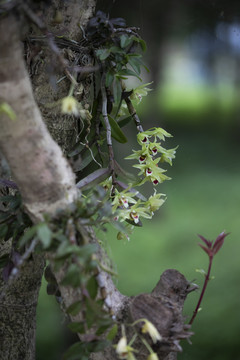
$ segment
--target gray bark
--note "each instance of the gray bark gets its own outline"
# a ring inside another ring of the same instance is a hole
[[[19,186],[25,206],[33,221],[36,222],[42,219],[42,214],[48,212],[53,214],[57,208],[63,208],[76,198],[75,177],[68,163],[63,156],[61,150],[53,140],[49,134],[34,99],[31,84],[25,66],[23,56],[23,45],[20,41],[20,25],[13,16],[8,16],[0,19],[0,102],[6,102],[16,112],[17,120],[11,120],[6,114],[0,113],[0,148],[8,162],[11,169],[13,179]],[[19,273],[15,280],[5,284],[1,273],[0,278],[0,360],[35,360],[36,306],[45,262],[43,256],[33,254],[21,268]],[[77,21],[81,21],[84,26],[88,18],[92,13],[94,1],[76,1],[68,2],[69,7],[64,6],[69,32],[76,26]],[[12,246],[11,241],[0,243],[0,255],[10,254]],[[61,135],[57,134],[60,142],[67,148],[68,136],[62,140]],[[78,11],[82,4],[82,14]],[[50,13],[56,10],[52,6]],[[75,10],[76,16],[71,16]]]

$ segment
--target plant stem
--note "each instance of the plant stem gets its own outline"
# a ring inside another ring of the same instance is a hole
[[[135,122],[137,129],[139,132],[143,132],[143,129],[139,118],[134,107],[133,106],[133,105],[130,99],[128,98],[126,98],[125,101],[127,105],[128,109],[129,112]]]
[[[209,262],[208,271],[206,275],[205,274],[205,279],[203,287],[197,304],[192,316],[191,321],[190,319],[189,324],[190,326],[193,322],[199,310],[203,297],[204,296],[207,285],[210,278],[211,267],[212,267],[213,256],[209,256]]]
[[[108,117],[107,110],[107,99],[105,86],[105,82],[106,76],[105,78],[105,73],[103,73],[101,81],[101,85],[102,103],[102,115],[105,123],[106,129],[106,137],[109,155],[109,167],[111,171],[113,187],[115,187],[115,181],[114,162],[114,156],[112,144],[111,132],[111,128]]]

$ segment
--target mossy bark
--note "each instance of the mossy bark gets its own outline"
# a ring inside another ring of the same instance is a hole
[[[35,344],[36,322],[36,309],[44,264],[44,258],[40,255],[35,255],[24,264],[18,277],[12,282],[10,286],[0,278],[0,284],[1,294],[5,293],[0,302],[0,360],[35,360]]]

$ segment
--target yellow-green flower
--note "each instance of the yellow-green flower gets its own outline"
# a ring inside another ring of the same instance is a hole
[[[156,193],[156,191],[155,190],[154,195],[150,196],[148,200],[145,205],[149,209],[152,214],[160,208],[165,201],[167,199],[160,198],[167,195],[160,193]]]
[[[175,155],[177,147],[176,148],[170,149],[168,150],[164,149],[160,152],[162,153],[161,157],[160,162],[166,162],[170,164],[171,166],[172,164],[172,159],[176,158],[175,157]]]
[[[147,159],[151,157],[150,156],[148,146],[147,146],[144,144],[142,144],[142,149],[137,151],[133,150],[133,154],[130,155],[125,158],[125,159],[129,160],[134,159],[138,160],[141,163],[146,162]]]
[[[117,210],[117,208],[122,207],[126,209],[130,207],[128,205],[137,203],[137,201],[133,198],[138,194],[137,190],[136,192],[129,192],[128,189],[124,190],[121,192],[119,192],[116,188],[115,191],[114,198],[112,203],[113,211]]]
[[[151,137],[154,136],[154,137],[164,141],[165,139],[165,137],[172,137],[172,135],[163,129],[159,127],[155,127],[151,129],[144,132],[144,133],[147,137]]]
[[[157,343],[156,342],[161,340],[162,338],[162,337],[159,333],[155,326],[149,321],[148,320],[144,320],[145,323],[144,324],[141,330],[143,334],[144,333],[148,333],[152,339],[153,343]]]
[[[128,350],[127,344],[127,340],[126,336],[122,336],[119,341],[116,347],[116,352],[120,359],[124,359],[127,358]]]
[[[148,356],[147,360],[159,360],[159,359],[156,353],[152,353]]]
[[[136,358],[133,353],[132,351],[128,353],[127,360],[136,360]]]
[[[149,161],[146,162],[146,163],[135,165],[132,166],[140,169],[140,173],[139,171],[138,175],[143,175],[146,177],[137,185],[141,185],[143,184],[147,181],[149,180],[155,185],[159,184],[157,183],[161,183],[165,180],[170,180],[170,178],[168,176],[164,175],[165,170],[157,166],[158,161],[159,163],[160,158],[157,158],[157,159]]]
[[[147,86],[153,83],[149,83],[138,86],[134,89],[130,97],[130,99],[136,101],[138,105],[141,101],[143,96],[145,96],[153,89],[148,88]]]
[[[147,144],[149,142],[148,135],[147,136],[146,132],[140,132],[139,134],[138,132],[137,139],[137,140],[140,145],[145,144]]]
[[[135,351],[132,347],[127,345],[127,340],[126,336],[122,336],[117,345],[116,346],[116,352],[118,356],[120,359],[135,360],[135,356],[133,355],[133,351]]]
[[[79,104],[77,100],[72,96],[66,96],[68,97],[64,97],[61,101],[61,110],[63,114],[65,114],[77,116],[79,115]]]

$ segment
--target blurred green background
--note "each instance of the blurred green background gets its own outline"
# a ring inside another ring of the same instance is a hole
[[[195,269],[207,269],[207,256],[198,245],[198,233],[213,241],[223,229],[230,233],[214,261],[212,274],[215,278],[209,285],[201,309],[193,325],[192,345],[183,342],[184,352],[178,356],[180,360],[195,360],[210,359],[217,360],[240,359],[239,343],[240,325],[239,237],[240,231],[239,211],[240,207],[240,168],[239,164],[240,144],[240,104],[239,100],[240,86],[240,4],[236,1],[165,0],[131,1],[99,1],[99,8],[113,16],[126,18],[129,24],[140,27],[142,37],[147,41],[148,51],[144,59],[152,72],[143,74],[144,82],[154,81],[151,87],[154,89],[138,108],[145,129],[154,126],[162,126],[174,136],[166,141],[166,147],[171,148],[179,145],[176,158],[172,167],[166,166],[172,180],[158,186],[158,191],[167,194],[167,200],[152,221],[143,221],[143,228],[137,228],[129,241],[117,241],[115,232],[110,229],[106,234],[100,233],[101,237],[107,240],[108,250],[112,257],[119,275],[115,282],[124,294],[131,295],[151,291],[159,279],[160,274],[167,268],[175,268],[184,274],[188,280],[193,281],[201,287],[204,279]],[[59,309],[55,299],[46,295],[45,284],[43,282],[38,309],[37,346],[37,360],[58,360],[69,344],[76,340],[66,330],[64,326],[65,320]],[[130,124],[124,129],[127,134],[132,134],[133,144],[116,145],[122,157],[130,155],[132,148],[137,149],[135,138],[136,132],[134,126]],[[184,313],[189,320],[199,297],[199,291],[189,295],[184,308]],[[123,161],[129,171],[134,162]]]

